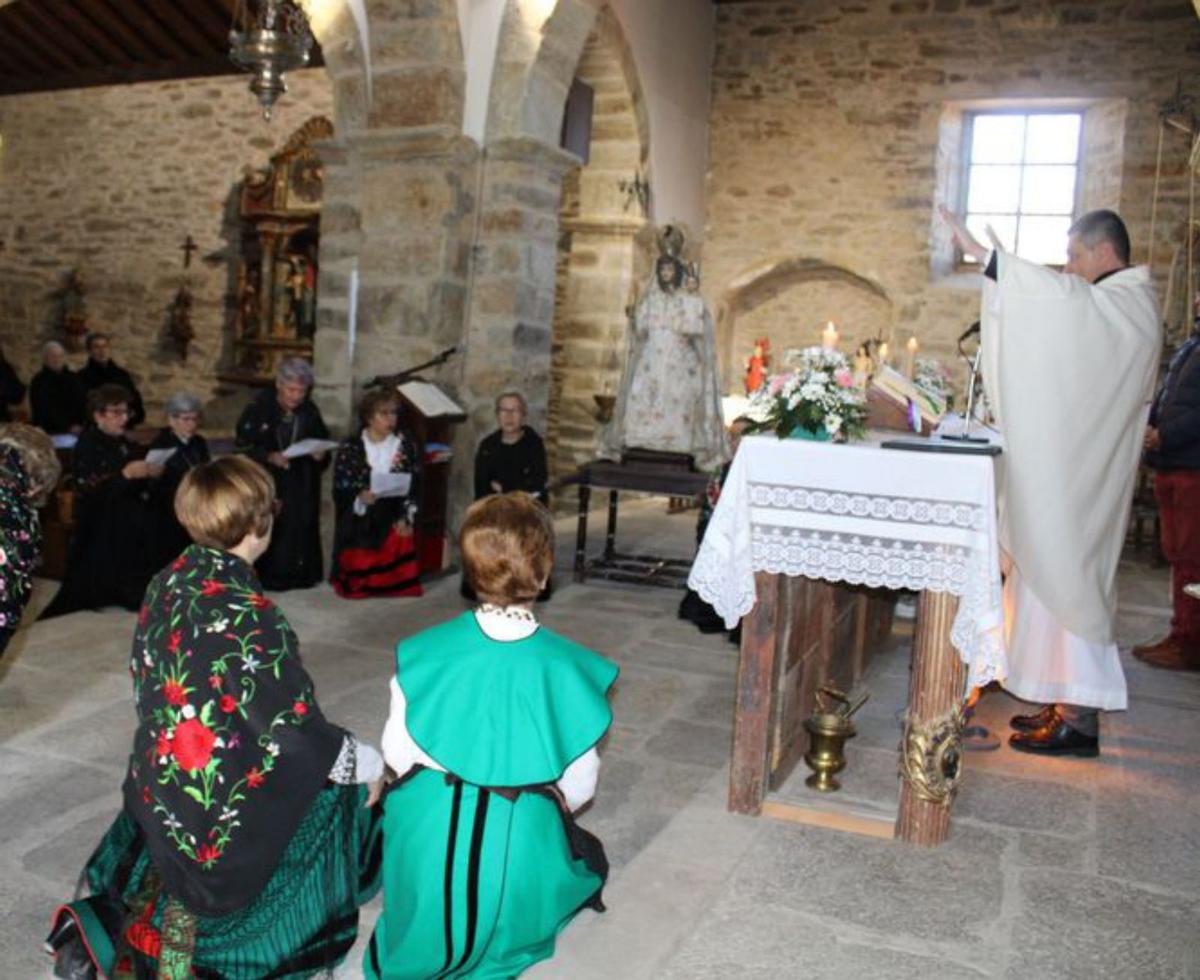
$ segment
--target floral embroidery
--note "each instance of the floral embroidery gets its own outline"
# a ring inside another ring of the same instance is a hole
[[[322,724],[311,686],[298,661],[296,637],[273,602],[263,597],[249,566],[225,552],[193,545],[151,583],[138,623],[130,664],[141,723],[129,771],[140,802],[176,848],[206,871],[216,868],[236,836],[244,807],[276,767],[288,765],[291,732],[315,718]]]

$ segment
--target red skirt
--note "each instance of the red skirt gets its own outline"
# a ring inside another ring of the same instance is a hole
[[[384,596],[419,596],[423,594],[419,579],[419,562],[415,547],[414,536],[410,533],[402,535],[393,526],[379,549],[347,548],[335,556],[331,582],[336,592],[344,598],[366,598]]]

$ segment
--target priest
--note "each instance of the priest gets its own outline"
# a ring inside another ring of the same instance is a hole
[[[1161,346],[1161,322],[1149,270],[1130,266],[1130,238],[1121,217],[1109,210],[1088,212],[1068,229],[1068,260],[1061,273],[978,243],[953,213],[941,208],[960,248],[986,268],[982,318],[983,376],[1005,443],[1001,490],[1001,540],[1011,563],[1005,586],[1009,667],[1006,689],[1024,700],[1047,703],[1039,712],[1013,717],[1010,744],[1022,752],[1093,757],[1099,753],[1099,711],[1127,708],[1126,684],[1113,636],[1117,571]]]
[[[133,429],[141,425],[146,417],[142,397],[130,373],[111,359],[111,338],[101,331],[92,331],[87,335],[86,344],[88,359],[83,368],[78,372],[77,377],[86,397],[92,391],[103,385],[115,385],[123,388],[130,394],[128,428]]]

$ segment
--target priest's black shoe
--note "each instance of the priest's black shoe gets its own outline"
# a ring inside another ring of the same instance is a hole
[[[1084,734],[1073,728],[1066,722],[1057,718],[1054,722],[1036,731],[1015,733],[1009,737],[1010,746],[1019,751],[1035,754],[1048,755],[1071,755],[1083,757],[1095,757],[1099,755],[1099,737]]]
[[[1010,727],[1019,732],[1034,732],[1058,720],[1056,705],[1050,703],[1036,713],[1013,716],[1010,720]]]

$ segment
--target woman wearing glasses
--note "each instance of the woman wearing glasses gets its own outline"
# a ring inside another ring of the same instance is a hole
[[[177,391],[165,404],[166,426],[162,427],[150,446],[150,450],[170,450],[172,455],[164,461],[162,474],[155,482],[151,496],[154,515],[155,539],[153,546],[155,554],[155,569],[174,560],[177,555],[191,544],[191,538],[175,516],[174,501],[176,492],[185,475],[195,466],[209,461],[211,457],[207,441],[197,431],[201,416],[201,401],[195,394]]]
[[[87,395],[90,423],[78,439],[73,460],[76,524],[63,583],[56,597],[39,618],[45,619],[84,609],[98,609],[112,604],[136,611],[154,569],[148,518],[149,481],[160,475],[163,467],[131,458],[131,449],[123,434],[130,415],[130,394],[118,385],[100,385]]]

